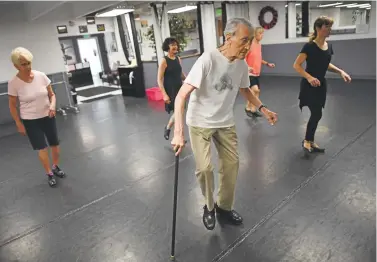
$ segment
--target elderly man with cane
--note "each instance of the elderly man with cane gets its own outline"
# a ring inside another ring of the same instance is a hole
[[[183,118],[185,101],[190,95],[186,119],[189,130],[189,134],[196,164],[196,175],[206,202],[204,206],[203,219],[204,226],[209,230],[213,230],[215,226],[215,212],[231,224],[240,225],[244,219],[233,209],[236,182],[239,166],[238,143],[233,114],[233,110],[238,91],[250,102],[259,109],[272,125],[277,121],[277,115],[269,110],[249,89],[250,84],[248,73],[248,66],[244,60],[249,50],[254,29],[248,20],[241,18],[235,18],[228,20],[224,31],[225,44],[215,50],[203,53],[198,59],[192,68],[178,94],[175,101],[175,116],[176,122],[174,130],[174,136],[171,143],[177,156],[181,152],[185,144]],[[214,199],[214,177],[210,149],[211,139],[214,143],[220,159],[219,174],[219,189],[217,203]]]

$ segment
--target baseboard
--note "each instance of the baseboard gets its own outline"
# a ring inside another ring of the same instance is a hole
[[[263,73],[262,72],[261,77],[269,76],[280,77],[294,77],[301,78],[301,76],[297,74],[291,73],[284,74],[278,73]],[[350,74],[352,79],[363,80],[376,80],[376,75],[371,76],[365,75],[354,75]],[[337,74],[329,73],[331,74],[327,74],[326,77],[328,79],[341,79],[341,76]]]

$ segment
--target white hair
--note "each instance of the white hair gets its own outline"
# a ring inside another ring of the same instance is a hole
[[[32,62],[33,58],[33,56],[31,52],[25,48],[21,47],[18,47],[14,49],[11,54],[11,60],[15,65],[19,65],[21,57],[28,61],[28,62]]]
[[[229,35],[227,34],[235,35],[239,25],[242,24],[248,27],[249,30],[251,35],[255,34],[254,33],[254,29],[250,21],[244,18],[232,18],[227,21],[224,31],[224,36]]]

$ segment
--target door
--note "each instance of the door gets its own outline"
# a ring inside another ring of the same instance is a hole
[[[97,38],[88,38],[84,39],[78,39],[78,45],[81,58],[83,64],[85,64],[85,62],[88,62],[90,66],[91,73],[93,78],[94,85],[97,86],[101,85],[102,82],[99,75],[100,72],[103,72],[103,67],[100,54],[98,45]]]

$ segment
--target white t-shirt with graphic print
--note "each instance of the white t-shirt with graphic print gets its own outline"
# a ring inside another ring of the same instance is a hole
[[[233,111],[236,97],[240,88],[248,88],[250,84],[248,73],[248,67],[245,60],[237,60],[230,62],[218,49],[208,52],[204,52],[198,59],[185,79],[185,83],[192,85],[197,88],[191,93],[186,116],[186,121],[188,126],[207,128],[217,128],[230,127],[235,124]]]

